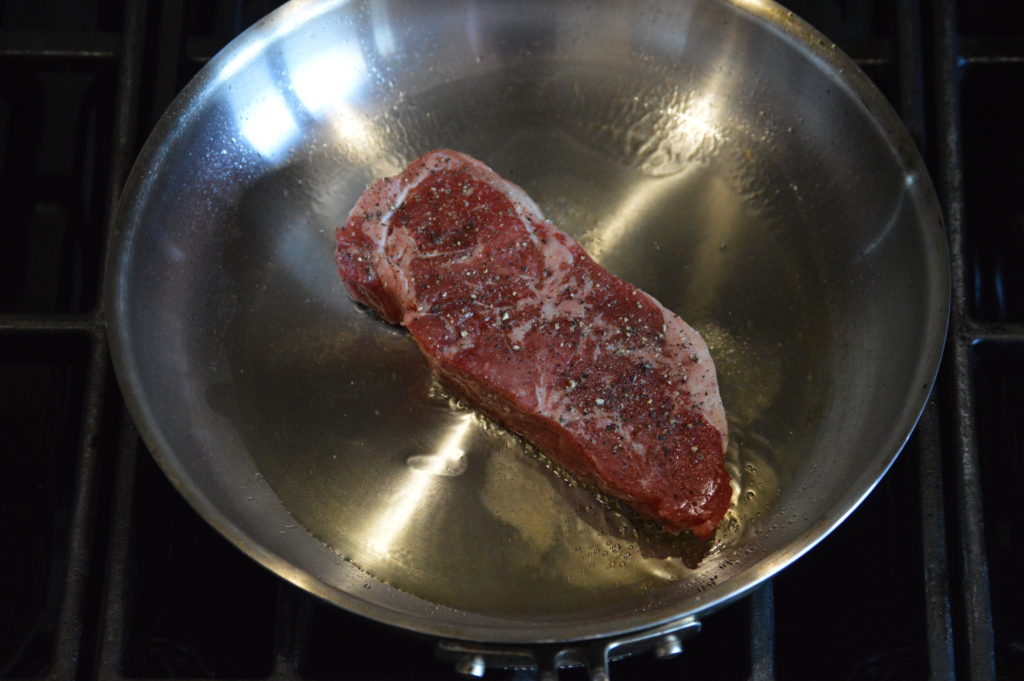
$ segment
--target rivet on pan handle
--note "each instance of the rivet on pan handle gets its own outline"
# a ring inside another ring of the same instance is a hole
[[[466,677],[482,678],[487,669],[534,669],[540,681],[556,681],[561,669],[585,666],[588,670],[591,681],[610,681],[608,666],[610,661],[650,651],[659,659],[669,659],[682,653],[682,641],[698,633],[701,628],[700,622],[690,617],[621,637],[571,644],[556,644],[532,646],[496,646],[455,641],[440,641],[435,652],[440,659],[453,661],[457,672]]]

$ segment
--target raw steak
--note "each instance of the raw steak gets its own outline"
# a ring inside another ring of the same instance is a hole
[[[729,477],[723,465],[728,434],[715,371],[705,342],[690,326],[651,297],[598,266],[575,241],[548,222],[525,192],[473,158],[443,149],[420,157],[398,176],[379,180],[365,191],[337,234],[336,261],[349,294],[390,321],[407,328],[439,377],[481,411],[533,442],[547,455],[675,534],[688,529],[701,538],[708,537],[723,517],[732,498]]]

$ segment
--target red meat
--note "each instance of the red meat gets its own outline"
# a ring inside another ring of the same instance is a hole
[[[420,157],[398,176],[380,180],[366,190],[337,234],[336,260],[350,296],[380,313],[389,322],[406,326],[439,377],[481,411],[536,444],[545,454],[675,534],[688,529],[701,538],[709,537],[728,509],[732,490],[723,462],[728,434],[714,367],[705,342],[692,328],[656,300],[597,265],[574,240],[548,222],[525,192],[469,156],[443,149]]]

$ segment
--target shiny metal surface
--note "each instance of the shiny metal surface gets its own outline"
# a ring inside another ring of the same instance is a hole
[[[579,639],[636,630],[705,611],[736,597],[801,555],[847,515],[880,478],[912,430],[937,368],[948,311],[947,252],[932,186],[911,143],[882,97],[834,46],[774,4],[752,0],[681,2],[291,2],[242,35],[206,66],[161,119],[134,168],[120,208],[108,306],[117,374],[143,436],[166,472],[192,504],[227,537],[278,574],[343,607],[394,624],[445,637],[514,643]],[[343,291],[332,261],[333,232],[367,183],[437,146],[467,151],[525,188],[552,220],[577,237],[609,270],[649,291],[703,333],[713,349],[731,429],[729,465],[736,481],[736,504],[710,545],[662,536],[570,483],[528,447],[444,395],[408,337],[356,308]]]

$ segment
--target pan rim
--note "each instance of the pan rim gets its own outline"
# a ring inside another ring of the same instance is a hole
[[[921,333],[930,342],[922,351],[913,375],[921,386],[920,402],[914,401],[894,419],[890,450],[873,460],[874,468],[864,474],[872,480],[847,506],[820,519],[791,542],[786,550],[771,554],[746,570],[708,589],[685,607],[662,606],[643,613],[621,616],[610,622],[578,622],[571,626],[523,621],[518,627],[503,618],[487,625],[443,621],[399,611],[362,599],[318,579],[280,555],[257,543],[209,500],[197,492],[157,426],[150,395],[140,379],[128,329],[123,295],[125,270],[138,221],[139,202],[166,148],[187,122],[194,102],[203,98],[247,58],[246,44],[289,32],[320,15],[346,4],[346,0],[291,0],[242,33],[209,62],[172,103],[149,136],[132,169],[121,196],[108,249],[104,301],[114,368],[128,409],[142,437],[163,472],[189,504],[225,538],[264,567],[309,592],[346,610],[384,623],[431,636],[471,641],[516,644],[558,643],[612,637],[706,614],[737,600],[808,552],[856,510],[892,465],[910,437],[926,405],[937,376],[949,321],[951,280],[948,247],[937,198],[921,156],[891,105],[854,63],[819,32],[772,0],[711,0],[750,17],[827,70],[834,81],[845,86],[880,133],[903,169],[919,178],[914,197],[923,214],[921,232],[933,258],[945,265],[929,269],[928,294],[940,308],[928,317],[932,326]]]

